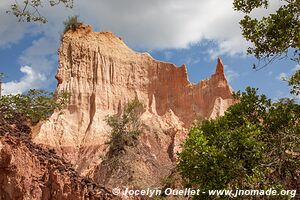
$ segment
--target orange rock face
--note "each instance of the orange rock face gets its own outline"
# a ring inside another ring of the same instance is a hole
[[[170,167],[174,161],[174,155],[192,122],[197,119],[212,118],[223,114],[228,107],[233,104],[232,91],[225,77],[222,61],[218,60],[216,71],[210,78],[195,84],[189,83],[186,66],[177,67],[173,64],[155,60],[149,54],[135,52],[126,46],[121,39],[108,32],[100,33],[92,32],[91,27],[83,25],[75,31],[70,31],[65,34],[59,52],[59,67],[56,77],[58,81],[57,92],[65,91],[71,94],[70,102],[67,109],[62,112],[54,113],[48,121],[44,123],[34,141],[43,144],[59,149],[62,154],[77,166],[77,170],[83,174],[95,173],[95,168],[101,161],[100,156],[104,154],[107,147],[106,143],[110,129],[104,121],[106,116],[117,113],[127,102],[137,97],[144,105],[144,112],[141,117],[144,124],[151,128],[141,138],[141,142],[152,151],[158,162],[163,162]],[[158,167],[154,170],[162,170]]]
[[[53,150],[44,148],[39,145],[32,143],[30,136],[30,128],[21,121],[17,124],[9,124],[0,117],[0,200],[16,200],[20,199],[25,200],[47,200],[51,199],[68,200],[99,199],[117,199],[111,194],[109,189],[106,189],[89,179],[81,177],[77,173],[67,161],[55,154]],[[18,120],[18,116],[14,118]]]

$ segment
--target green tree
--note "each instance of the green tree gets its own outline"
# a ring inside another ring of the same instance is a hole
[[[300,70],[297,70],[293,76],[288,80],[288,83],[291,88],[291,93],[297,95],[299,95],[300,93]]]
[[[17,17],[19,21],[36,22],[46,23],[47,21],[46,17],[41,14],[40,10],[44,5],[42,0],[26,0],[18,1],[20,0],[15,0],[15,3],[11,4],[10,8],[11,9],[6,12],[12,14]],[[62,4],[63,5],[68,8],[73,8],[73,0],[47,0],[47,1],[50,6],[54,6]]]
[[[269,0],[234,0],[234,9],[245,13],[244,17],[240,22],[242,29],[242,33],[245,39],[251,42],[254,46],[248,48],[248,53],[253,55],[260,61],[266,61],[264,66],[258,66],[254,65],[255,69],[263,67],[271,62],[276,59],[286,57],[290,57],[299,64],[300,60],[300,4],[300,0],[281,0],[283,3],[276,12],[260,19],[250,17],[251,12],[257,8],[263,7],[267,9],[269,5]],[[299,88],[300,86],[300,81],[299,70],[290,78],[289,84],[291,87],[291,93],[298,95],[300,92]]]
[[[5,95],[0,98],[0,115],[5,119],[9,120],[13,118],[18,115],[24,116],[28,119],[30,119],[31,123],[35,124],[41,120],[48,118],[55,110],[60,110],[64,108],[67,103],[69,98],[69,94],[65,92],[56,95],[43,90],[33,90],[33,89],[28,91],[28,92],[24,94],[10,95]]]
[[[256,58],[261,59],[265,58],[270,59],[276,58],[287,54],[289,49],[292,49],[294,52],[294,59],[299,61],[299,57],[300,53],[299,51],[300,45],[300,13],[300,2],[297,0],[281,0],[285,3],[274,13],[266,17],[263,17],[259,20],[255,18],[252,18],[248,15],[256,8],[263,7],[268,8],[269,0],[256,0],[252,1],[246,0],[234,0],[234,6],[235,10],[241,11],[246,14],[240,22],[242,27],[243,35],[246,39],[254,44],[254,47],[248,47],[248,53],[253,54]]]
[[[300,106],[291,100],[287,99],[283,99],[276,103],[273,103],[263,95],[257,95],[257,89],[248,88],[242,93],[238,92],[235,96],[240,102],[229,108],[225,115],[214,120],[206,120],[198,123],[190,129],[189,134],[183,145],[183,149],[179,156],[179,161],[178,168],[182,175],[188,186],[193,187],[200,188],[204,190],[215,189],[234,189],[238,188],[243,189],[268,189],[272,187],[279,189],[294,189],[299,184],[300,150]],[[206,197],[209,198],[218,198],[216,197]]]
[[[111,133],[110,139],[108,143],[110,145],[108,155],[109,153],[109,157],[118,156],[121,152],[125,150],[125,146],[131,146],[136,144],[138,136],[141,132],[142,125],[139,118],[139,114],[142,108],[143,108],[143,104],[136,98],[135,99],[127,103],[121,113],[115,115],[109,116],[105,119],[106,123],[112,128]]]
[[[128,102],[124,107],[118,114],[107,116],[105,120],[107,124],[111,127],[111,131],[109,141],[106,143],[110,145],[107,153],[103,159],[103,161],[101,164],[101,170],[105,176],[111,176],[113,172],[121,166],[122,166],[122,162],[121,158],[125,155],[126,151],[126,147],[135,147],[138,143],[138,137],[142,131],[142,124],[139,119],[141,111],[143,107],[142,103],[136,98],[133,100]]]

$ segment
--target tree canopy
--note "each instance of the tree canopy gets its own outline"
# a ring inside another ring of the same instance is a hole
[[[139,114],[142,108],[143,108],[143,104],[136,98],[128,102],[124,107],[122,113],[117,114],[109,116],[107,116],[105,120],[108,125],[112,128],[111,133],[109,144],[110,144],[110,148],[108,153],[110,157],[116,156],[120,155],[121,152],[125,150],[125,145],[133,145],[137,140],[137,138],[141,132],[142,126],[139,118]]]
[[[5,119],[9,119],[13,118],[18,115],[25,117],[30,120],[30,122],[34,124],[49,117],[56,109],[60,110],[66,106],[68,100],[70,95],[67,93],[63,92],[60,94],[49,93],[49,92],[42,90],[38,90],[31,89],[27,93],[14,95],[5,95],[0,98],[0,115]]]
[[[47,18],[40,13],[40,10],[44,5],[42,0],[22,0],[24,1],[15,0],[15,2],[10,6],[10,10],[6,12],[12,14],[15,16],[20,20],[18,21],[35,22],[47,23]],[[50,6],[63,5],[68,8],[73,8],[73,0],[47,0],[47,1]]]
[[[124,105],[123,109],[118,112],[117,114],[113,115],[106,116],[105,121],[111,128],[110,137],[108,142],[109,146],[108,151],[103,159],[103,163],[102,161],[101,166],[102,168],[103,166],[104,174],[109,174],[109,176],[122,165],[122,160],[121,158],[125,155],[128,148],[134,147],[135,148],[138,144],[139,140],[138,139],[143,129],[143,125],[140,119],[141,110],[143,109],[143,104],[136,98],[135,98]]]
[[[234,9],[245,13],[244,17],[240,22],[242,33],[245,39],[251,42],[254,46],[249,47],[247,51],[249,54],[254,55],[259,61],[263,61],[267,64],[260,66],[254,65],[253,68],[258,69],[265,66],[276,59],[288,57],[299,64],[300,60],[300,0],[281,0],[282,4],[276,12],[260,19],[251,17],[250,15],[256,8],[260,8],[262,7],[267,9],[269,5],[269,0],[234,0]],[[300,92],[300,73],[298,69],[288,82],[291,87],[291,93],[298,95]]]
[[[229,108],[225,115],[214,120],[206,120],[198,123],[190,129],[189,134],[183,145],[183,149],[179,156],[179,163],[178,167],[184,179],[189,187],[193,187],[200,188],[204,190],[215,189],[267,189],[272,187],[278,189],[297,189],[300,183],[300,127],[299,123],[300,117],[300,106],[291,100],[287,99],[283,99],[273,104],[265,95],[257,95],[257,90],[252,88],[247,88],[245,92],[241,93],[239,92],[235,95],[239,102]],[[210,198],[218,198],[216,197],[207,197]]]
[[[267,59],[271,60],[279,57],[287,55],[289,50],[293,51],[292,59],[298,61],[299,61],[300,51],[299,53],[300,43],[300,2],[297,0],[282,0],[284,3],[276,12],[269,15],[260,19],[250,17],[250,13],[256,8],[263,7],[268,9],[269,1],[267,0],[256,0],[252,1],[246,0],[234,0],[234,10],[241,11],[246,14],[240,22],[245,39],[246,39],[254,44],[254,47],[248,47],[248,53],[253,54],[256,58],[261,59]]]

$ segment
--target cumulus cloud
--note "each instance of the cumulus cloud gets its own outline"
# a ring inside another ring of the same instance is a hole
[[[39,39],[34,41],[33,42],[31,46],[24,50],[19,58],[19,62],[23,65],[28,65],[36,71],[43,73],[49,74],[53,69],[54,68],[56,63],[57,63],[57,57],[53,57],[57,51],[58,46],[58,42],[52,37],[43,37]]]
[[[9,47],[13,44],[15,44],[21,40],[28,32],[28,28],[32,26],[33,25],[23,23],[19,23],[17,19],[11,15],[7,14],[6,12],[9,8],[10,4],[12,1],[5,0],[0,2],[0,16],[1,20],[0,25],[0,39],[1,37],[0,44],[0,48],[5,48]]]
[[[212,58],[222,54],[234,55],[240,53],[244,53],[246,48],[249,44],[243,39],[240,27],[239,22],[243,14],[233,10],[233,0],[212,0],[208,1],[202,0],[187,0],[183,1],[179,0],[155,0],[151,1],[143,0],[128,0],[124,1],[112,0],[92,0],[87,3],[80,1],[75,2],[81,8],[78,10],[84,13],[83,17],[103,30],[112,31],[119,35],[132,46],[140,48],[152,49],[177,48],[185,48],[192,44],[208,40],[214,41],[216,45],[210,52]],[[269,10],[261,9],[257,10],[253,15],[257,17],[273,12],[280,5],[280,1],[276,0],[271,0],[271,6]]]
[[[111,31],[123,38],[130,47],[149,50],[157,49],[187,48],[191,45],[211,41],[215,44],[207,53],[212,59],[223,54],[234,55],[243,53],[248,45],[241,35],[241,31],[238,23],[242,17],[242,14],[233,10],[233,0],[212,0],[208,1],[202,0],[151,0],[94,0],[84,1],[74,0],[74,9],[67,9],[62,6],[51,7],[45,3],[42,9],[41,13],[47,17],[49,22],[43,25],[23,23],[19,23],[15,17],[5,13],[12,1],[10,0],[2,0],[0,3],[0,15],[1,19],[0,24],[0,47],[5,48],[18,42],[29,34],[34,34],[39,33],[39,37],[20,55],[19,64],[23,66],[28,64],[35,73],[43,74],[47,77],[52,76],[57,66],[57,50],[59,42],[59,33],[63,31],[63,26],[62,22],[70,15],[79,14],[82,21],[90,24],[98,31]],[[254,14],[258,16],[267,11],[263,10]],[[228,72],[232,77],[236,76],[233,72]],[[274,10],[275,6],[271,6],[271,11]],[[281,2],[277,0],[270,0],[273,2]]]
[[[38,73],[28,66],[24,66],[20,68],[20,71],[25,75],[18,81],[11,81],[3,84],[3,95],[10,94],[19,94],[24,92],[30,89],[36,88],[37,86],[40,87],[44,85],[47,81],[47,80],[44,74]]]
[[[176,48],[186,48],[191,44],[199,42],[206,39],[215,41],[218,45],[220,50],[226,52],[233,54],[244,50],[240,46],[246,46],[241,34],[238,23],[242,16],[237,12],[233,11],[231,0],[220,1],[216,0],[204,1],[206,0],[188,0],[184,1],[178,0],[167,0],[163,1],[157,0],[152,1],[142,0],[129,0],[125,1],[109,0],[91,0],[89,4],[82,2],[76,2],[81,9],[82,13],[87,13],[83,16],[91,21],[103,30],[112,31],[124,38],[129,44],[135,47],[151,49]]]
[[[200,42],[204,40],[211,40],[216,43],[216,47],[210,54],[226,53],[233,55],[244,51],[247,44],[242,37],[239,22],[242,17],[242,14],[233,10],[233,0],[226,0],[222,1],[216,0],[187,0],[183,1],[179,0],[154,0],[150,1],[146,0],[91,0],[87,3],[84,1],[74,0],[74,10],[64,9],[61,7],[52,7],[45,5],[41,12],[48,17],[49,22],[46,26],[45,33],[51,32],[47,36],[56,35],[58,40],[57,33],[62,30],[62,21],[69,15],[74,14],[79,14],[81,19],[86,22],[91,24],[99,30],[106,31],[112,31],[123,38],[132,46],[138,48],[154,49],[175,48],[185,48],[194,43]],[[1,31],[4,35],[5,30],[18,35],[11,38],[21,38],[23,32],[14,29],[19,27],[23,30],[22,24],[17,25],[1,20],[1,28],[4,23],[13,30],[9,31],[7,27]],[[2,12],[7,9],[11,1],[4,0],[5,3],[0,4]],[[271,0],[271,11],[278,7],[280,1],[276,0]],[[255,12],[254,16],[260,16],[268,12],[262,9]],[[14,17],[4,14],[5,18],[17,21]],[[10,39],[1,40],[7,43]]]

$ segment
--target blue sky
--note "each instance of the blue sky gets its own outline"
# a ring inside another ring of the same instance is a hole
[[[89,0],[89,3],[76,0],[74,2],[75,7],[71,10],[60,6],[51,8],[46,3],[41,11],[48,19],[48,23],[44,25],[36,24],[21,23],[13,16],[5,13],[12,0],[1,0],[0,5],[0,72],[4,72],[7,77],[4,80],[4,94],[24,92],[31,88],[41,88],[54,91],[56,83],[54,77],[57,67],[57,50],[59,46],[60,33],[63,29],[63,21],[70,15],[78,14],[81,20],[93,26],[95,31],[111,31],[124,40],[128,46],[138,51],[148,51],[155,59],[174,63],[178,66],[186,64],[190,81],[195,83],[210,76],[215,70],[217,57],[221,57],[225,66],[225,72],[230,84],[234,90],[244,90],[247,85],[259,88],[261,92],[273,99],[289,96],[289,90],[285,81],[280,80],[280,76],[290,76],[299,66],[287,59],[278,61],[259,71],[252,70],[252,64],[257,62],[254,58],[245,54],[246,49],[249,44],[242,38],[240,28],[238,23],[243,15],[232,10],[232,0],[212,0],[208,1],[202,0],[188,0],[184,1],[178,0],[124,0],[120,1],[114,0]],[[274,11],[280,4],[280,0],[272,0],[270,10],[261,9],[254,12],[253,16],[259,17]]]

